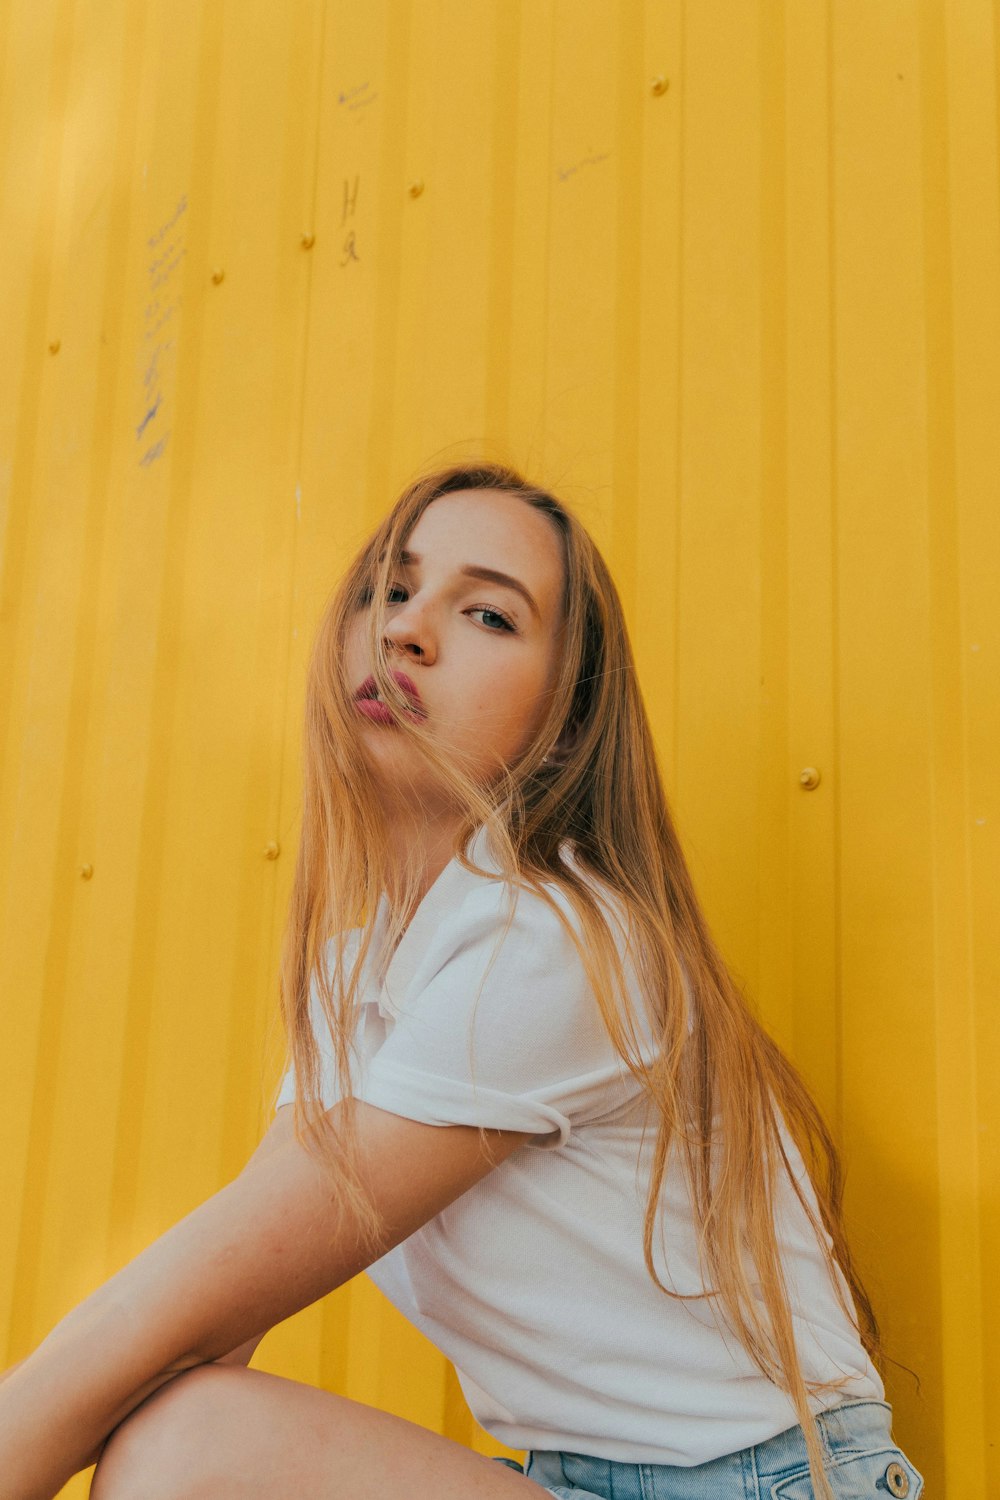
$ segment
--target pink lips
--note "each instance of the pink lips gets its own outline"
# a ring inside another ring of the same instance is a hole
[[[375,698],[376,686],[374,678],[370,675],[360,686],[355,695],[356,707],[368,718],[374,722],[389,724],[395,723],[395,714],[389,705]],[[398,685],[409,698],[416,708],[411,712],[404,711],[404,716],[412,721],[418,721],[426,716],[425,711],[419,710],[421,702],[417,687],[405,673],[393,670],[391,675]]]

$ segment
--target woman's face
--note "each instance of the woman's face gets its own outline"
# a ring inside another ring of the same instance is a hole
[[[516,496],[493,490],[464,490],[440,496],[424,510],[410,534],[388,596],[385,635],[392,670],[405,672],[418,693],[426,727],[475,779],[489,783],[502,763],[510,764],[530,742],[548,709],[547,695],[556,681],[562,608],[563,568],[560,539],[551,520]],[[434,802],[434,769],[417,757],[399,725],[377,721],[378,709],[355,708],[357,730],[382,788],[427,811]],[[373,669],[366,638],[368,611],[360,610],[350,625],[346,646],[347,676],[355,695]],[[517,580],[534,604],[512,584],[468,575],[470,569],[491,569]]]

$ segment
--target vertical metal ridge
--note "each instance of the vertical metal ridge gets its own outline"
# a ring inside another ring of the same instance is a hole
[[[397,388],[399,357],[402,241],[405,230],[404,217],[415,203],[408,195],[411,165],[407,148],[406,124],[412,98],[410,71],[410,38],[414,20],[413,2],[406,0],[401,4],[390,4],[380,15],[378,34],[382,64],[379,82],[381,96],[377,180],[369,179],[368,194],[377,200],[372,255],[377,254],[380,274],[372,291],[373,307],[370,397],[367,406],[368,434],[360,472],[365,487],[366,521],[384,512],[392,488],[392,460],[397,420]]]
[[[670,763],[673,781],[667,791],[672,793],[677,783],[681,749],[682,720],[681,711],[681,656],[683,636],[681,613],[682,601],[681,573],[683,564],[683,532],[685,468],[684,441],[685,426],[684,373],[688,353],[686,337],[686,292],[687,280],[685,218],[687,190],[687,0],[677,0],[678,18],[678,69],[680,85],[678,112],[678,168],[676,250],[677,274],[676,304],[677,310],[677,343],[675,359],[676,423],[675,465],[673,474],[675,515],[674,528],[674,587]]]
[[[9,1190],[16,1230],[0,1251],[0,1290],[14,1359],[27,1352],[38,1295],[38,1249],[44,1235],[53,1100],[44,1083],[52,1071],[52,1043],[59,1030],[66,994],[57,981],[59,939],[44,908],[52,900],[41,881],[52,876],[52,816],[29,824],[28,813],[38,795],[42,770],[55,759],[39,745],[38,727],[57,720],[60,705],[45,683],[44,639],[51,626],[40,606],[48,537],[42,520],[59,510],[45,471],[49,454],[40,416],[65,377],[48,352],[53,267],[57,203],[62,190],[63,133],[72,66],[72,0],[62,0],[53,10],[50,37],[31,36],[30,45],[44,45],[50,59],[47,91],[34,85],[30,95],[44,102],[35,119],[23,122],[29,134],[33,122],[43,137],[31,183],[39,195],[33,224],[34,258],[28,281],[17,398],[13,382],[9,393],[17,415],[9,461],[8,516],[3,545],[4,614],[11,624],[6,670],[0,672],[0,724],[6,726],[0,784],[0,826],[5,830],[7,857],[0,894],[0,931],[15,953],[5,972],[11,994],[36,996],[38,1008],[24,1034],[24,1057],[34,1062],[30,1075],[17,1071],[5,1079],[11,1134],[5,1142],[5,1193]],[[32,951],[16,947],[15,937],[27,925],[40,937]],[[12,132],[3,146],[9,154],[24,149],[24,138]]]
[[[211,7],[198,14],[203,25],[174,37],[155,57],[158,120],[172,108],[170,65],[182,66],[185,55],[195,61],[186,155],[153,124],[153,143],[167,155],[162,163],[153,155],[154,171],[163,171],[161,197],[146,212],[140,233],[142,277],[149,248],[146,241],[158,224],[169,223],[179,201],[187,202],[186,249],[177,326],[176,384],[170,395],[170,439],[161,456],[128,486],[135,503],[145,506],[156,563],[149,567],[151,650],[145,678],[148,744],[138,808],[138,860],[136,864],[127,1013],[122,1053],[123,1082],[112,1194],[117,1211],[113,1254],[129,1256],[162,1230],[163,1207],[171,1199],[171,1175],[184,1165],[163,1147],[171,1128],[171,1114],[162,1097],[168,1071],[179,1060],[156,1055],[155,1043],[162,1020],[159,1007],[173,955],[164,937],[179,908],[162,897],[170,858],[172,761],[179,699],[183,689],[181,644],[185,633],[185,571],[196,480],[200,422],[209,416],[199,399],[206,302],[210,295],[214,153],[224,29],[223,10]],[[158,23],[169,31],[171,19],[161,8]]]
[[[613,565],[624,610],[633,630],[636,610],[639,520],[642,503],[639,478],[641,470],[641,306],[644,287],[642,243],[642,189],[646,179],[644,153],[649,84],[641,70],[644,0],[630,0],[619,8],[617,19],[618,50],[614,75],[615,102],[614,125],[615,247],[613,321],[613,361],[611,398],[611,501],[614,544]]]
[[[798,789],[781,772],[789,757],[791,673],[789,660],[791,615],[790,580],[788,326],[788,209],[786,37],[784,0],[764,0],[759,13],[761,256],[760,299],[760,447],[759,464],[760,624],[759,693],[761,728],[759,774],[760,834],[758,848],[760,903],[759,970],[769,976],[769,1018],[790,1048],[794,1045],[792,996],[794,907],[787,895],[794,882],[793,820],[798,810],[793,798]]]
[[[831,751],[837,772],[830,792],[833,810],[833,842],[830,855],[833,868],[833,952],[835,1015],[835,1111],[832,1121],[839,1141],[843,1139],[844,1100],[843,1093],[844,1020],[843,999],[842,939],[843,925],[840,829],[842,804],[841,786],[840,691],[840,647],[837,628],[840,615],[838,434],[838,335],[837,214],[836,135],[835,20],[834,0],[827,0],[824,7],[826,48],[825,111],[827,126],[826,189],[829,252],[828,256],[829,402],[830,414],[828,459],[830,531],[830,631]]]
[[[484,446],[487,451],[507,457],[510,441],[511,384],[515,378],[510,334],[517,315],[514,298],[515,216],[518,204],[518,176],[517,133],[523,119],[519,88],[522,28],[524,23],[524,0],[511,0],[510,4],[494,8],[494,62],[490,77],[492,96],[491,131],[488,149],[491,164],[489,297],[484,404]]]
[[[976,1086],[975,956],[972,946],[970,855],[975,828],[971,817],[966,683],[967,635],[963,628],[961,529],[957,475],[954,270],[951,242],[955,217],[949,168],[953,150],[949,104],[946,5],[924,4],[919,11],[920,106],[923,232],[922,251],[927,383],[926,454],[929,502],[927,520],[929,723],[932,781],[930,818],[934,924],[932,951],[934,967],[937,1167],[942,1209],[938,1223],[941,1263],[943,1390],[943,1443],[946,1453],[969,1455],[961,1485],[975,1493],[990,1493],[986,1467],[990,1429],[986,1408],[985,1331],[982,1324],[983,1227],[980,1195],[980,1120],[984,1107]]]

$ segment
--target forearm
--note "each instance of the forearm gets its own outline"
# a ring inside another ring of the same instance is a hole
[[[22,1371],[15,1388],[9,1388],[0,1399],[0,1452],[7,1452],[3,1437],[5,1422],[11,1431],[28,1432],[33,1412],[48,1411],[53,1400],[60,1406],[73,1407],[72,1391],[97,1390],[101,1383],[100,1358],[117,1359],[111,1321],[96,1317],[96,1334],[89,1340],[82,1335],[86,1325],[81,1318],[74,1324],[65,1319],[33,1353],[29,1370],[25,1371],[26,1359],[0,1373],[0,1386]],[[109,1427],[89,1451],[84,1451],[88,1434],[77,1419],[72,1423],[72,1435],[81,1437],[77,1453],[67,1450],[63,1478],[53,1472],[52,1485],[57,1489],[72,1474],[96,1464],[113,1428]],[[247,1366],[263,1336],[259,1334],[221,1357],[215,1362]],[[149,1378],[146,1391],[138,1393],[142,1400],[174,1375],[163,1371],[159,1376]],[[46,1476],[28,1475],[23,1479],[26,1486]],[[104,1429],[108,1423],[95,1413],[95,1427]],[[86,1369],[78,1368],[85,1350]],[[46,1486],[41,1493],[54,1493],[55,1489]]]
[[[488,1173],[498,1158],[477,1127],[456,1126],[443,1130],[360,1104],[363,1167],[371,1194],[381,1211],[382,1231],[376,1244],[367,1240],[355,1215],[336,1200],[326,1169],[293,1140],[248,1165],[239,1177],[169,1230],[76,1309],[0,1384],[0,1478],[3,1500],[51,1500],[74,1473],[89,1466],[104,1440],[139,1404],[178,1373],[227,1356],[346,1281],[415,1230]],[[494,1132],[501,1158],[527,1139],[522,1132]],[[331,1112],[331,1130],[340,1123],[337,1110]]]
[[[73,1475],[95,1463],[110,1432],[134,1407],[178,1372],[174,1369],[138,1375],[135,1349],[129,1350],[129,1319],[101,1289],[64,1317],[34,1351],[0,1378],[0,1469],[3,1475],[3,1495],[10,1500],[50,1500]]]
[[[0,1384],[0,1492],[5,1500],[51,1500],[72,1475],[94,1463],[110,1433],[147,1397],[185,1369],[242,1353],[246,1362],[265,1329],[326,1291],[320,1255],[298,1275],[280,1227],[292,1210],[295,1194],[312,1194],[312,1214],[316,1215],[323,1194],[319,1169],[297,1157],[297,1172],[265,1164],[271,1193],[280,1198],[275,1223],[265,1242],[260,1239],[261,1200],[243,1175],[170,1229],[69,1314]]]

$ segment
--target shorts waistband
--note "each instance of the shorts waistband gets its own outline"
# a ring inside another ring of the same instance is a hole
[[[831,1459],[869,1451],[891,1443],[892,1408],[887,1402],[863,1399],[840,1403],[817,1414],[816,1424],[826,1457]],[[787,1469],[796,1462],[807,1463],[806,1436],[799,1425],[754,1446],[753,1451],[757,1474],[763,1479]]]
[[[762,1442],[695,1467],[625,1463],[566,1452],[532,1451],[525,1471],[542,1486],[575,1486],[621,1497],[659,1493],[659,1483],[677,1488],[677,1493],[703,1494],[707,1481],[718,1485],[719,1493],[742,1493],[745,1479],[761,1494],[760,1484],[808,1466],[808,1453],[803,1429],[798,1424]],[[817,1414],[816,1423],[826,1459],[830,1461],[892,1447],[892,1408],[887,1402],[866,1398],[843,1401]]]

